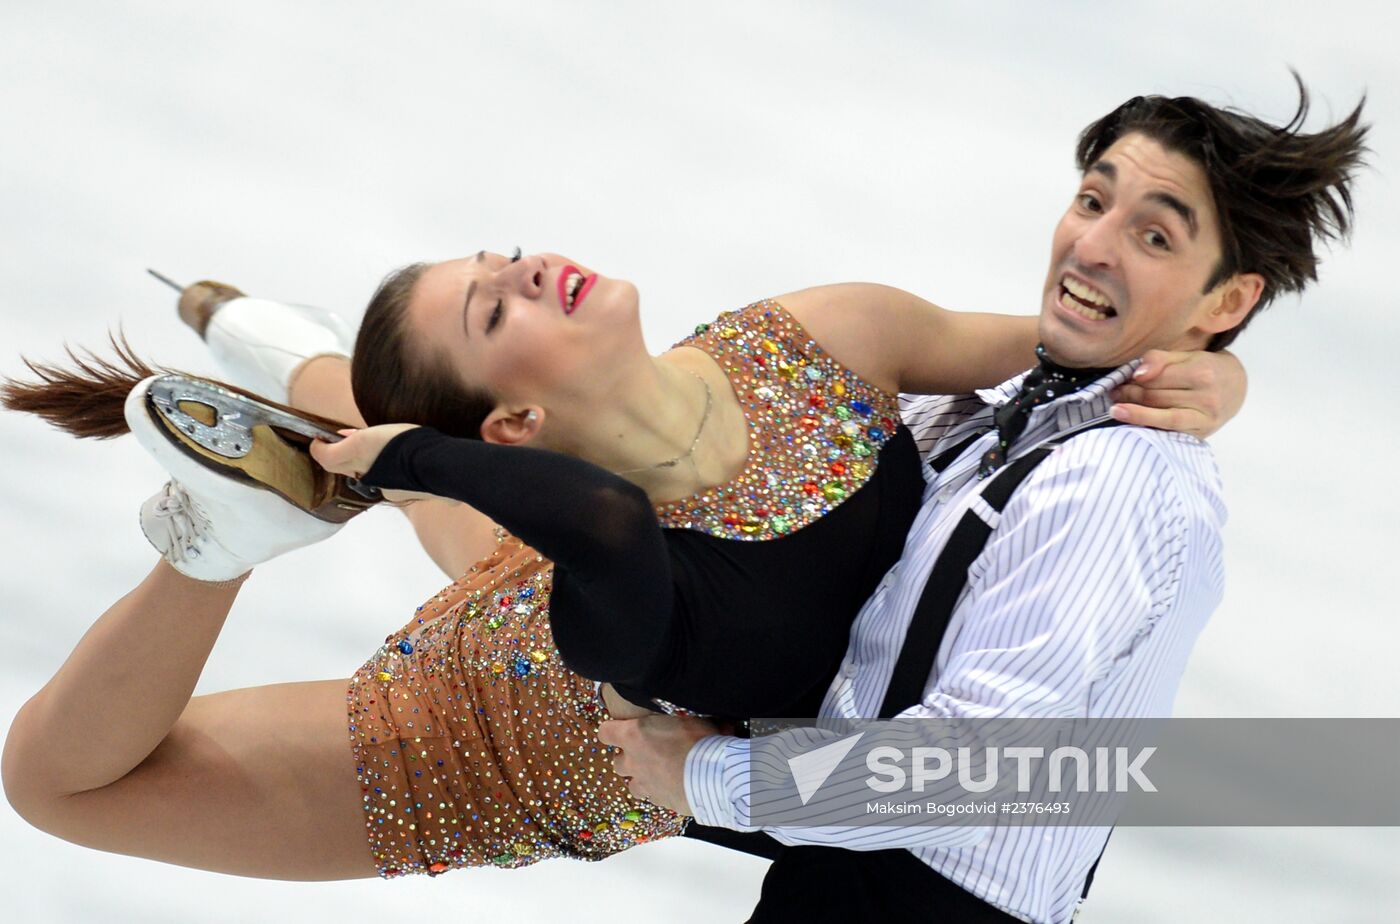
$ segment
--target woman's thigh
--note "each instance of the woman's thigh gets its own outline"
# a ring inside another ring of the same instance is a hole
[[[194,697],[164,741],[135,770],[108,786],[63,797],[44,808],[41,826],[60,837],[96,849],[236,875],[293,880],[327,880],[376,876],[368,844],[364,808],[347,732],[346,681],[334,680],[262,686]]]

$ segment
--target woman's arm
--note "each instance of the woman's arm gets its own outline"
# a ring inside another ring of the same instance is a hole
[[[591,679],[637,684],[670,643],[675,608],[669,552],[652,504],[642,489],[615,474],[582,459],[547,450],[450,437],[428,427],[387,425],[352,431],[338,443],[314,442],[311,455],[327,470],[352,475],[363,471],[363,481],[380,488],[423,492],[467,503],[556,564],[552,605],[554,637],[569,668]]]
[[[887,391],[920,394],[959,394],[995,385],[1036,364],[1037,318],[980,313],[949,311],[902,290],[877,284],[850,283],[816,287],[785,295],[777,299],[833,357],[866,380]]]
[[[918,394],[960,394],[998,384],[1035,365],[1034,347],[1038,341],[1038,318],[950,311],[902,290],[877,284],[853,283],[809,288],[777,299],[841,363],[882,390]],[[1246,379],[1242,364],[1230,352],[1174,352],[1149,350],[1134,383],[1114,394],[1116,399],[1127,403],[1120,419],[1133,424],[1183,431],[1201,437],[1214,433],[1239,411],[1245,397]]]

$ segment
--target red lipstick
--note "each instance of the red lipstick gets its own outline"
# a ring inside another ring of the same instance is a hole
[[[566,284],[571,275],[584,276],[582,270],[572,265],[566,265],[561,269],[557,282],[557,290],[560,307],[566,315],[572,314],[579,306],[593,286],[597,278],[597,273],[585,277],[577,292],[572,306],[568,304]]]

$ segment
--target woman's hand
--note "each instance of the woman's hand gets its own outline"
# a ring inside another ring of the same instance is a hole
[[[1247,377],[1242,363],[1230,351],[1208,352],[1203,351],[1185,352],[1151,350],[1146,353],[1132,380],[1111,392],[1116,403],[1111,411],[1115,418],[1131,424],[1188,433],[1202,439],[1216,432],[1240,411],[1247,391]]]
[[[387,424],[358,430],[344,429],[337,431],[346,438],[333,444],[316,438],[310,446],[311,456],[328,471],[361,479],[372,467],[385,446],[394,436],[418,426],[413,424]]]

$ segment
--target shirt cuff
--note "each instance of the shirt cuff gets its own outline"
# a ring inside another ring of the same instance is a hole
[[[684,784],[686,797],[696,821],[701,824],[743,831],[758,830],[747,823],[747,807],[749,784],[749,740],[735,737],[715,735],[700,739],[687,754],[684,769]]]

